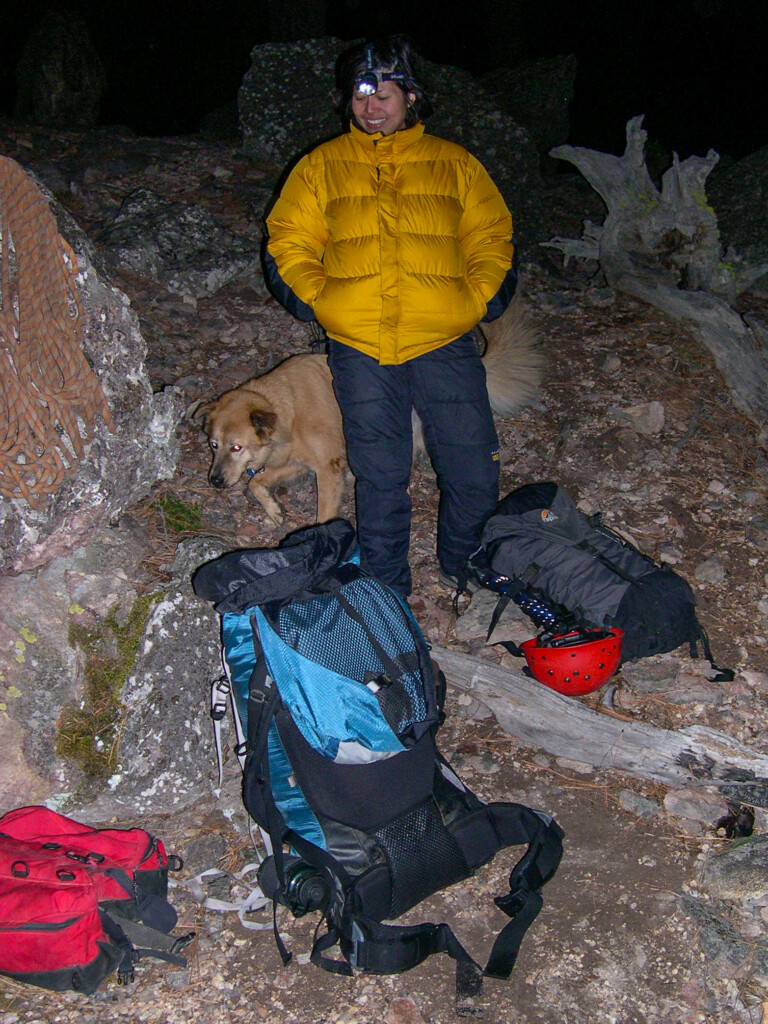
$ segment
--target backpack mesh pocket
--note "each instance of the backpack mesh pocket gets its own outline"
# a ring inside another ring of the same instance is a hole
[[[389,918],[396,918],[428,896],[466,877],[471,873],[464,856],[456,841],[444,826],[434,800],[431,796],[411,810],[373,833],[386,853],[392,880],[392,894]]]

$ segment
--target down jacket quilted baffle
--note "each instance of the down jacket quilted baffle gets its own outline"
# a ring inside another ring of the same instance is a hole
[[[370,135],[351,125],[351,131],[317,147],[296,164],[268,218],[267,266],[275,292],[294,313],[302,306],[305,319],[314,315],[330,337],[362,351],[383,364],[402,363],[460,337],[487,315],[489,303],[505,285],[514,290],[512,220],[501,194],[481,164],[460,145],[425,134],[423,123],[390,135]]]

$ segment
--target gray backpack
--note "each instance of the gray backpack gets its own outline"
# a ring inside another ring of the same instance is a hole
[[[599,515],[589,516],[579,510],[569,495],[553,481],[524,485],[503,498],[484,526],[480,548],[471,557],[459,583],[470,576],[501,595],[489,629],[489,637],[508,601],[513,599],[548,633],[561,633],[572,629],[616,627],[623,629],[622,663],[669,651],[687,642],[694,653],[699,640],[708,659],[712,661],[706,634],[696,616],[694,594],[686,581],[666,566],[660,566],[601,523]]]

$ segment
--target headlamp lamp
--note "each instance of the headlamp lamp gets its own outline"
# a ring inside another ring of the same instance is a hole
[[[399,72],[374,67],[372,46],[368,45],[366,49],[366,70],[354,80],[354,88],[357,93],[365,97],[374,96],[383,82],[392,81],[404,81],[406,76]]]

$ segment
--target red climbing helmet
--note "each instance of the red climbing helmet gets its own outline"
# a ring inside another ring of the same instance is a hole
[[[531,673],[536,679],[560,693],[569,696],[579,696],[596,690],[610,678],[619,666],[621,654],[621,641],[624,631],[619,628],[604,629],[581,629],[558,635],[544,634],[522,643],[521,647]]]

